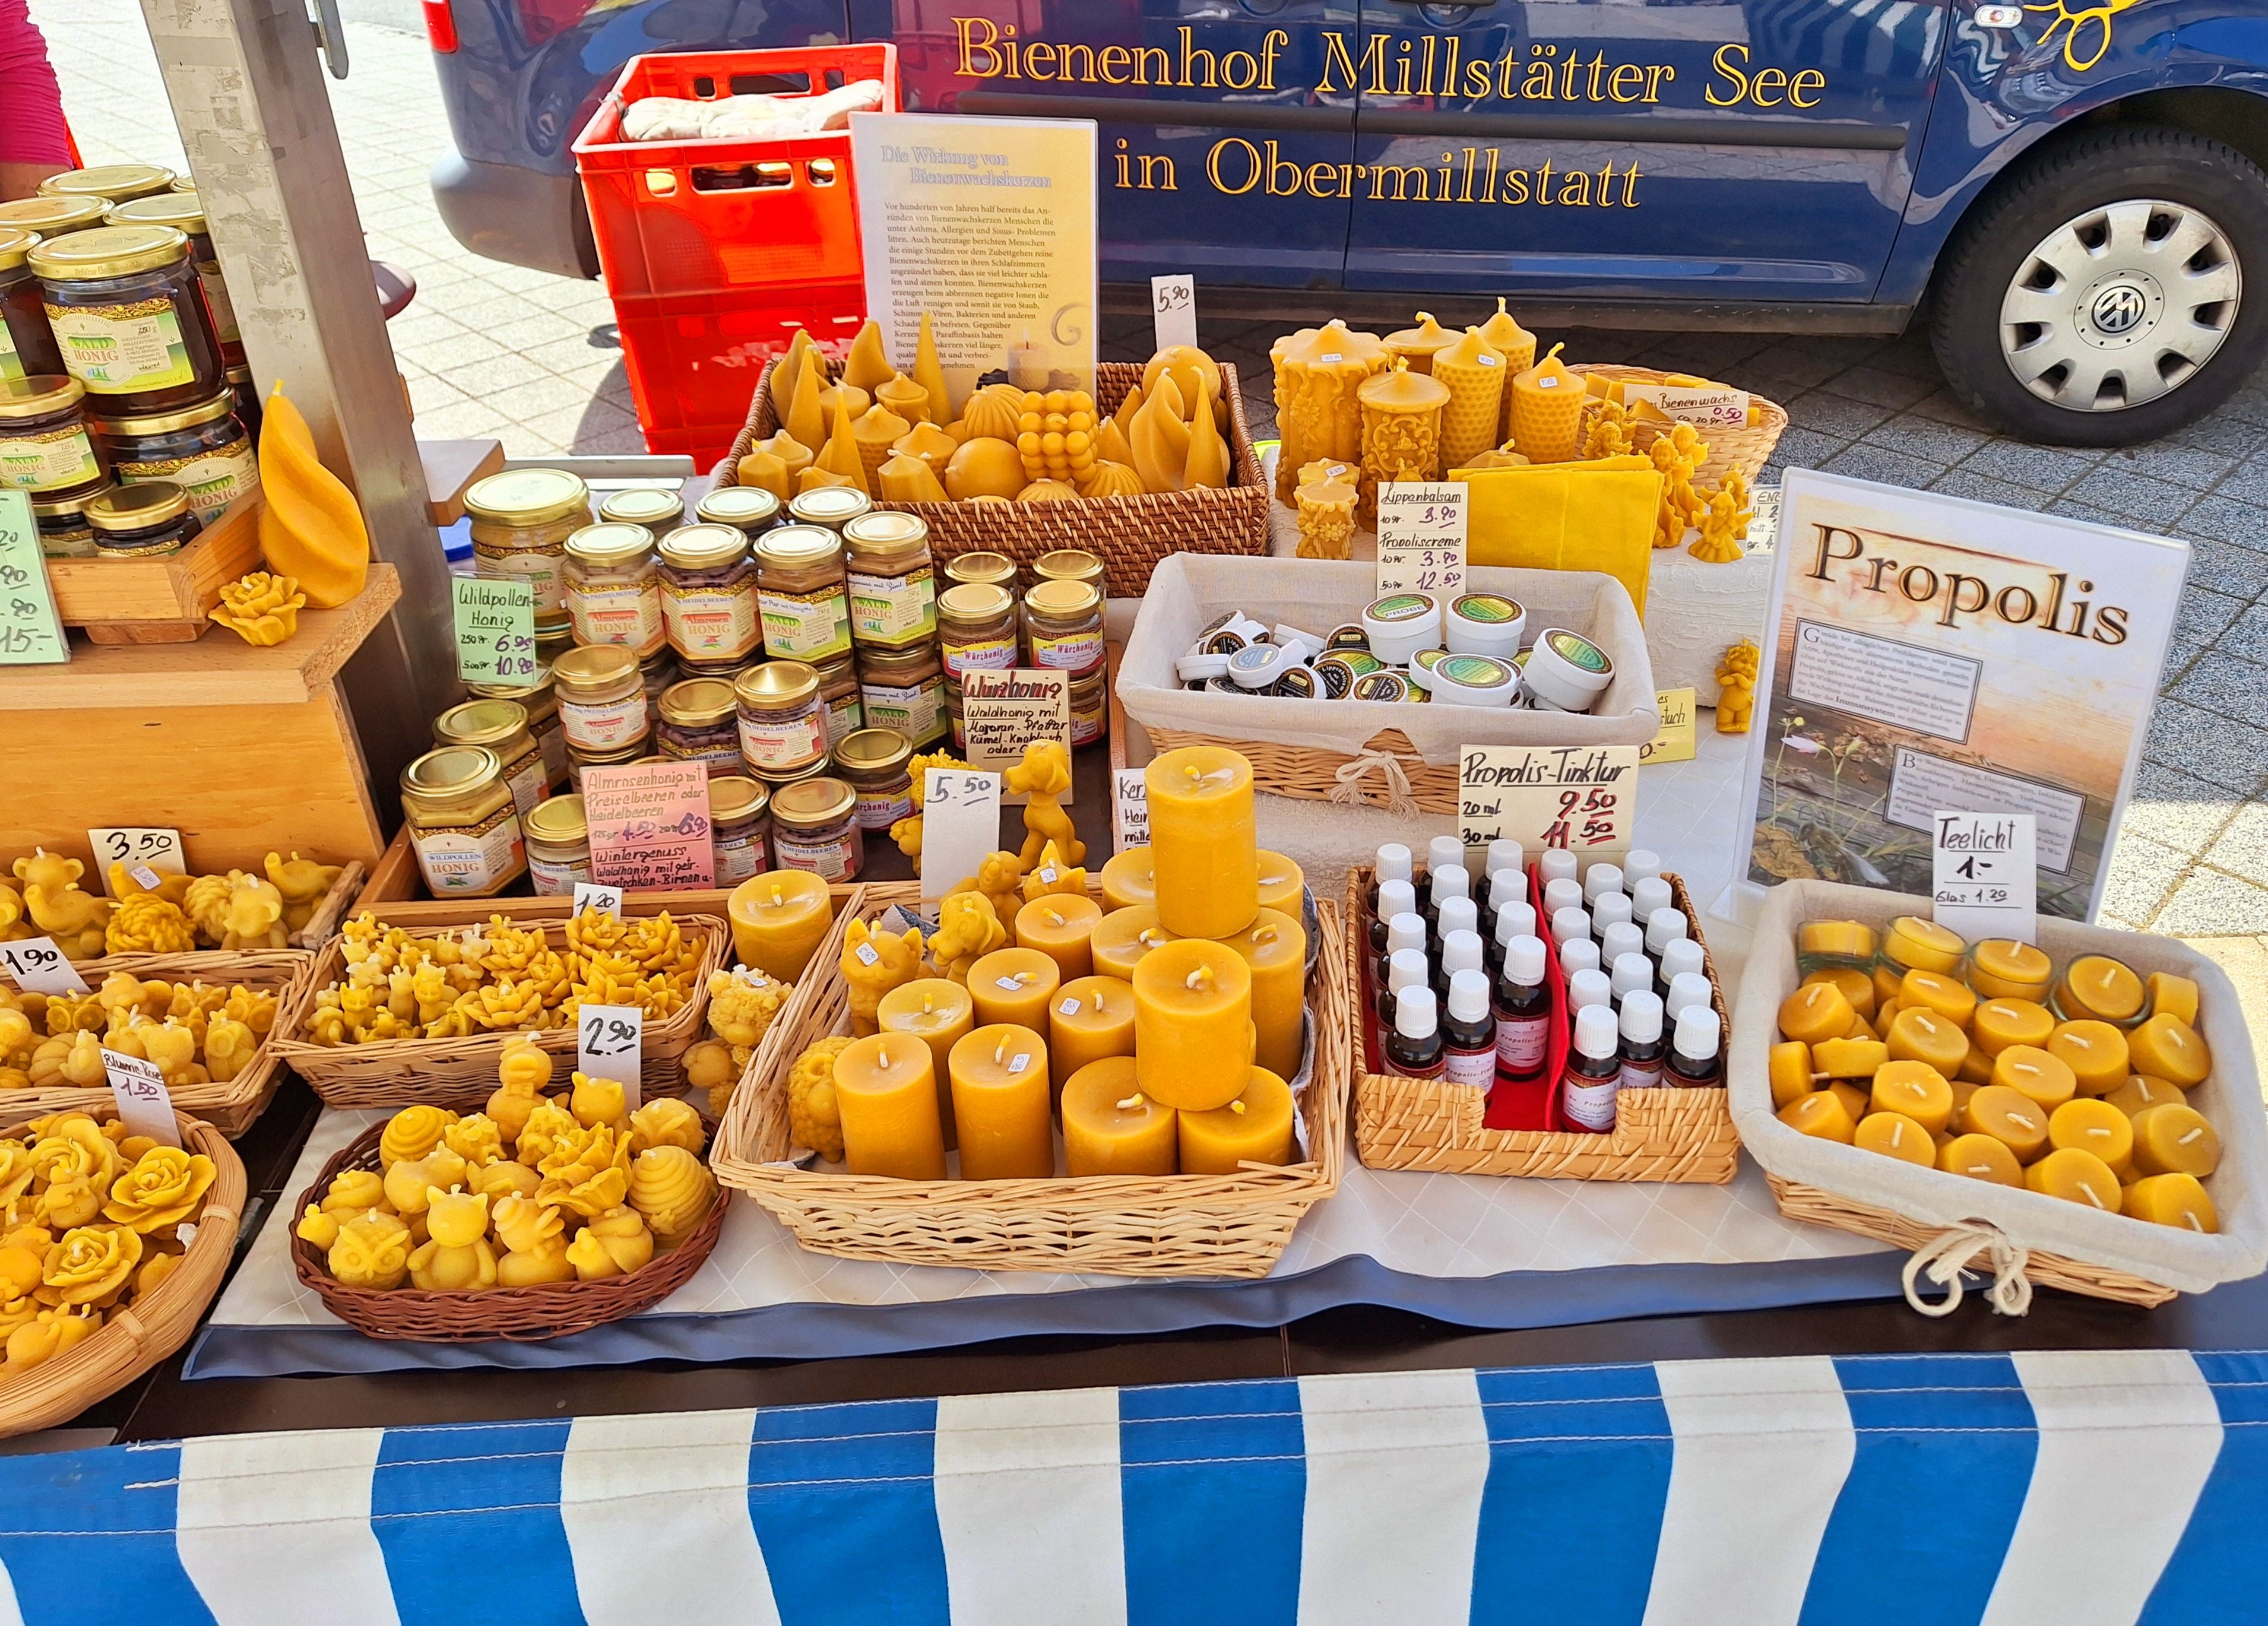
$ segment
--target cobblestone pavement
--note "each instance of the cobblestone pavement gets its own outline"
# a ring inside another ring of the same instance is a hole
[[[2204,422],[2169,439],[2117,452],[2044,448],[1999,438],[1969,416],[1945,391],[1923,341],[1701,334],[1566,335],[1570,355],[1614,357],[1730,377],[1784,403],[1793,418],[1775,460],[2182,536],[2194,548],[2188,590],[2140,778],[2122,828],[2104,916],[2114,923],[2208,939],[2254,999],[2268,997],[2268,465],[2257,455],[2268,439],[2268,374]],[[372,254],[412,272],[420,285],[416,303],[389,327],[423,436],[497,436],[515,453],[643,450],[601,289],[478,259],[460,249],[438,219],[426,174],[448,135],[430,55],[422,34],[350,21],[353,76],[329,87]],[[32,0],[63,77],[68,110],[89,160],[182,160],[135,0]],[[1207,322],[1205,342],[1243,369],[1256,434],[1272,423],[1264,356],[1280,322]],[[1145,324],[1110,322],[1104,335],[1114,354],[1146,349]]]

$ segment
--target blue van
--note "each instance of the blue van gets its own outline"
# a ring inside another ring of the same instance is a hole
[[[480,254],[582,277],[597,270],[569,147],[624,61],[647,51],[894,40],[907,107],[1099,121],[1105,281],[1192,270],[1206,290],[1398,294],[1408,305],[1445,294],[1500,295],[1635,325],[1896,334],[1921,314],[1950,386],[1977,412],[2024,438],[2074,445],[2133,444],[2191,423],[2245,383],[2268,349],[2268,5],[2228,0],[423,0],[457,147],[432,177],[442,213],[460,241]]]

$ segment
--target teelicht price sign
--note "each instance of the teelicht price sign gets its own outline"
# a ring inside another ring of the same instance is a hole
[[[467,577],[453,578],[453,607],[460,675],[467,683],[531,687],[536,682],[537,666],[534,642],[534,592],[532,584]]]
[[[1933,919],[1970,940],[2008,939],[2034,944],[2036,931],[2037,828],[2036,814],[1937,811],[1933,815]]]
[[[1462,482],[1403,482],[1381,483],[1378,489],[1376,593],[1380,597],[1410,592],[1427,593],[1444,604],[1464,592],[1468,542],[1468,487]]]
[[[1595,859],[1618,859],[1631,849],[1640,748],[1632,746],[1535,747],[1471,745],[1462,749],[1460,760],[1459,816],[1462,838],[1469,849],[1481,849],[1499,837],[1518,840],[1528,851],[1555,847],[1576,852],[1587,865]]]

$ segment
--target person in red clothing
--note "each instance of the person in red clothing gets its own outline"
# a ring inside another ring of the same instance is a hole
[[[74,166],[56,75],[49,62],[43,36],[28,14],[28,0],[0,0],[0,200],[11,200],[33,195],[40,180]]]

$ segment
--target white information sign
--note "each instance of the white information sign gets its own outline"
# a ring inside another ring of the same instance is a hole
[[[2029,944],[2035,940],[2037,866],[2036,820],[2028,814],[1939,810],[1933,815],[1933,919],[1970,940],[2013,939]]]
[[[1381,599],[1393,593],[1416,592],[1428,593],[1444,605],[1462,592],[1466,570],[1469,519],[1468,489],[1463,482],[1402,482],[1381,483],[1378,497],[1376,592]]]
[[[924,772],[922,810],[921,900],[925,903],[935,901],[954,887],[975,877],[983,860],[1000,848],[1001,774],[959,769],[928,769]]]

